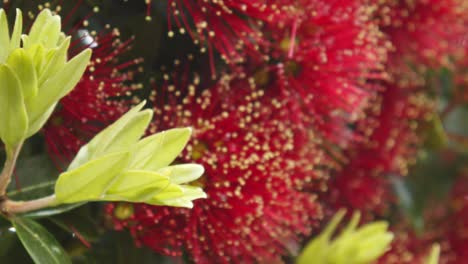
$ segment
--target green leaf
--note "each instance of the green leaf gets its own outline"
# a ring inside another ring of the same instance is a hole
[[[71,170],[93,159],[110,152],[109,149],[114,149],[112,150],[129,148],[133,144],[141,137],[145,129],[147,128],[142,126],[149,121],[150,115],[149,110],[143,112],[139,112],[143,107],[146,102],[145,101],[134,107],[112,124],[99,133],[87,144],[81,148],[76,156],[69,166],[68,170]],[[129,124],[137,125],[137,129],[130,129],[127,133],[125,130],[129,128]],[[119,138],[127,138],[121,142],[115,140]]]
[[[129,152],[121,152],[107,155],[101,158],[89,162],[73,170],[61,174],[58,179],[55,187],[55,191],[57,202],[62,203],[70,203],[88,201],[94,201],[101,200],[103,195],[115,179],[128,164],[129,156]]]
[[[10,42],[10,51],[20,47],[21,38],[23,21],[22,17],[22,13],[21,10],[17,9],[16,10],[16,15],[14,27]]]
[[[144,202],[167,188],[170,184],[169,178],[158,173],[146,171],[125,171],[116,179],[106,193],[106,199],[110,200],[138,202]]]
[[[39,88],[39,95],[27,105],[31,123],[35,122],[39,119],[44,119],[44,115],[51,107],[72,90],[81,78],[88,64],[91,57],[91,49],[87,49],[82,52],[66,63],[64,67],[52,77],[43,83]],[[36,128],[33,130],[29,129],[28,136],[32,135],[37,132]]]
[[[45,112],[39,117],[38,118],[34,120],[30,120],[28,131],[27,135],[26,136],[27,138],[34,135],[34,134],[42,128],[49,119],[49,118],[52,114],[57,104],[58,103],[55,103]]]
[[[153,199],[148,202],[146,202],[155,205],[159,205],[179,207],[193,208],[193,204],[192,200],[204,198],[208,198],[207,197],[206,193],[199,187],[185,185],[181,185],[180,187],[184,193],[182,195],[178,195],[179,197],[172,198],[168,197],[161,199],[162,195],[158,195]]]
[[[35,44],[25,50],[30,54],[30,55],[33,59],[34,64],[37,75],[40,76],[45,66],[46,62],[46,51],[42,45]],[[24,35],[22,35],[22,42],[26,44],[29,40],[28,41],[28,36]]]
[[[175,129],[167,130],[145,138],[140,141],[136,144],[131,168],[138,169],[142,169],[156,171],[172,163],[181,152],[187,143],[192,133],[192,128],[177,128]]]
[[[10,42],[9,29],[7,17],[3,9],[1,9],[0,12],[0,59],[0,63],[4,62],[8,56],[10,50],[6,47],[10,47]]]
[[[152,118],[153,112],[148,109],[138,113],[112,138],[111,137],[108,145],[102,144],[103,146],[100,152],[94,154],[99,155],[118,151],[127,150],[131,146],[137,142],[142,136],[147,128]]]
[[[340,210],[332,219],[323,232],[311,241],[305,248],[297,260],[298,264],[330,263],[343,264],[356,264],[371,263],[385,252],[393,238],[393,234],[387,231],[388,227],[387,223],[382,221],[369,223],[359,228],[356,228],[360,218],[360,213],[355,213],[352,219],[346,228],[341,233],[337,234],[331,239],[333,234],[344,216],[345,210]]]
[[[387,251],[389,245],[394,238],[393,234],[387,233],[383,233],[378,235],[372,235],[366,240],[361,243],[360,248],[357,252],[356,259],[358,263],[370,263],[375,260],[379,258],[383,253]]]
[[[133,129],[129,134],[124,129],[128,129],[131,125],[140,123],[147,124],[150,110],[144,111],[147,113],[140,112],[146,102],[143,102],[134,107],[115,122],[102,131],[91,140],[87,145],[93,158],[109,152],[110,148],[116,149],[121,148],[127,148],[137,142],[143,134],[146,127],[142,128],[143,125],[139,126],[138,129]],[[119,142],[114,139],[121,138],[126,138],[128,139],[123,142]]]
[[[59,264],[72,263],[62,247],[52,235],[42,226],[33,220],[26,218],[14,217],[12,222],[21,241],[24,246],[34,261],[36,263],[41,264],[48,263],[52,264],[55,263]]]
[[[85,202],[81,203],[79,203],[65,204],[57,206],[49,207],[42,209],[22,214],[21,215],[22,217],[26,217],[36,219],[38,219],[62,214],[66,212],[71,211],[85,204]]]
[[[35,69],[33,60],[31,56],[23,49],[15,49],[10,55],[7,61],[8,65],[17,76],[21,84],[22,89],[25,100],[32,97],[37,95],[38,91],[38,83]]]
[[[67,37],[61,45],[52,53],[52,57],[48,60],[47,64],[41,74],[39,81],[39,86],[43,85],[45,81],[53,75],[57,73],[61,68],[63,68],[67,61],[67,59],[68,49],[70,44],[71,38]]]
[[[0,65],[0,136],[5,143],[11,147],[15,146],[25,139],[25,134],[28,128],[28,118],[25,106],[20,82],[13,71],[7,65]]]
[[[57,46],[60,35],[61,29],[61,20],[60,16],[56,15],[54,15],[48,19],[41,31],[38,41],[46,47],[46,48],[51,49],[56,47]]]
[[[25,45],[26,49],[27,47],[28,49],[29,45],[36,44],[40,41],[42,37],[41,35],[45,26],[50,19],[51,19],[53,15],[49,9],[44,9],[44,10],[40,12],[38,16],[36,18],[29,32],[29,36],[28,45]]]
[[[179,184],[188,183],[197,179],[204,173],[204,167],[198,164],[178,164],[180,165],[169,166],[158,170],[157,173],[166,176],[170,179],[172,183]]]

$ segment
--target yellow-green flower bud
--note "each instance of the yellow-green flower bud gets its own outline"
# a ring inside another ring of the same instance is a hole
[[[332,239],[333,234],[344,216],[345,211],[341,210],[334,216],[325,230],[308,244],[298,258],[297,263],[300,264],[361,264],[370,263],[379,257],[384,254],[393,238],[393,234],[387,231],[388,225],[386,222],[380,221],[369,223],[357,228],[359,222],[360,216],[358,212],[354,214],[350,222],[343,231]]]
[[[122,201],[181,207],[193,207],[192,200],[206,198],[206,195],[200,187],[188,185],[204,173],[203,167],[197,164],[182,164],[169,166],[180,153],[189,140],[191,133],[191,128],[179,128],[173,129],[140,139],[144,134],[154,113],[150,110],[141,110],[145,102],[132,109],[114,123],[95,136],[89,143],[82,147],[66,172],[60,175],[55,187],[56,203],[72,203],[88,201]]]
[[[22,14],[20,10],[16,10],[16,17],[12,34],[10,35],[7,17],[3,9],[0,9],[0,139],[6,144],[7,148],[12,149],[23,141],[37,132],[44,124],[50,116],[59,100],[70,92],[81,78],[91,57],[91,50],[87,49],[68,61],[67,55],[71,37],[67,37],[61,31],[61,16],[55,15],[48,9],[44,9],[37,17],[33,24],[29,33],[22,35]]]

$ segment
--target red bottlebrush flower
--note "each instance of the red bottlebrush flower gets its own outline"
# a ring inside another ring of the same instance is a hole
[[[141,60],[137,59],[119,63],[118,57],[129,49],[132,39],[122,43],[119,38],[119,33],[117,29],[97,35],[92,34],[80,24],[74,26],[71,34],[75,36],[70,49],[70,55],[88,47],[94,49],[91,62],[82,78],[73,91],[61,100],[54,113],[43,129],[49,151],[54,159],[59,163],[66,163],[71,160],[82,145],[109,124],[126,112],[131,104],[129,92],[138,88],[139,84],[131,84],[135,71],[133,66],[138,65]]]
[[[169,37],[172,37],[177,31],[182,34],[188,33],[194,40],[196,44],[202,45],[202,51],[208,50],[210,58],[212,74],[215,75],[215,66],[213,52],[216,49],[220,54],[222,59],[229,64],[243,62],[247,56],[260,57],[258,51],[258,46],[263,42],[261,29],[260,31],[261,20],[272,19],[280,13],[276,6],[268,4],[264,1],[240,0],[227,0],[223,1],[209,0],[169,0],[167,6],[169,33]],[[175,21],[175,25],[171,24]],[[173,29],[174,25],[177,29]]]
[[[338,208],[343,206],[353,209],[363,210],[367,212],[381,213],[391,200],[389,192],[388,175],[406,175],[408,171],[408,166],[415,162],[416,153],[424,137],[418,134],[418,125],[427,121],[433,114],[433,103],[421,93],[411,88],[404,89],[393,85],[388,85],[381,96],[381,103],[378,109],[372,109],[366,118],[357,123],[357,130],[362,131],[364,140],[349,148],[345,155],[348,157],[348,161],[341,171],[336,175],[330,183],[330,201]]]
[[[288,6],[287,17],[280,22],[271,26],[272,42],[277,44],[271,47],[271,59],[276,64],[272,68],[276,69],[276,84],[266,84],[283,93],[294,93],[294,100],[305,116],[309,118],[315,128],[328,139],[343,145],[353,137],[347,128],[348,123],[354,122],[362,113],[367,101],[375,95],[377,89],[371,82],[385,78],[382,67],[385,61],[386,49],[382,43],[382,37],[379,31],[369,20],[369,15],[360,1],[347,1],[339,0],[329,1],[315,0],[313,1],[277,1]]]
[[[277,260],[288,251],[294,252],[299,238],[310,233],[312,227],[321,217],[321,208],[314,195],[302,192],[302,188],[320,188],[321,177],[315,173],[315,166],[320,158],[304,131],[281,118],[283,109],[280,102],[271,102],[265,99],[261,90],[250,89],[246,81],[226,81],[204,92],[197,91],[194,84],[188,84],[188,91],[178,90],[171,96],[156,94],[156,100],[163,100],[164,105],[155,100],[156,112],[161,118],[154,123],[154,131],[164,127],[194,126],[194,136],[180,159],[184,162],[196,162],[204,165],[206,172],[202,179],[193,184],[202,185],[209,198],[195,202],[195,206],[192,210],[142,205],[135,205],[133,216],[120,220],[114,213],[117,205],[109,205],[107,211],[113,217],[117,228],[128,228],[140,243],[167,254],[179,254],[186,250],[196,263],[252,263]],[[180,90],[180,83],[174,83]],[[186,81],[180,77],[181,84]],[[170,84],[167,89],[172,89]]]
[[[394,70],[408,63],[419,66],[424,65],[437,66],[443,64],[447,64],[449,56],[454,54],[457,50],[461,48],[459,40],[461,36],[466,35],[467,29],[466,25],[467,21],[466,13],[468,9],[463,0],[418,0],[414,1],[404,0],[387,0],[383,1],[374,1],[377,5],[377,9],[378,19],[382,29],[389,37],[395,49],[391,57],[392,62],[397,65]]]

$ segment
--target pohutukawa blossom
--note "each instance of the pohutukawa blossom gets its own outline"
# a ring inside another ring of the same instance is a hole
[[[119,61],[119,56],[131,48],[132,39],[122,42],[119,37],[119,29],[110,29],[108,25],[106,31],[97,33],[86,27],[87,21],[82,21],[78,24],[71,27],[74,38],[70,56],[85,48],[90,48],[94,51],[91,62],[84,75],[71,94],[62,99],[53,115],[43,130],[45,135],[49,151],[54,159],[61,164],[69,162],[83,144],[89,140],[97,133],[128,110],[131,104],[131,91],[138,89],[140,85],[132,81],[137,70],[137,66],[141,63],[142,59],[135,59],[127,61]]]
[[[388,204],[389,198],[389,175],[406,175],[408,171],[408,166],[414,164],[417,152],[425,137],[418,134],[421,124],[427,123],[432,117],[434,104],[424,94],[415,89],[403,89],[396,86],[389,85],[381,96],[381,105],[376,109],[370,109],[367,117],[357,123],[357,128],[363,135],[363,141],[352,146],[344,153],[348,160],[343,168],[330,183],[330,202],[336,202],[336,208],[345,207],[377,213],[383,211]]]
[[[263,41],[262,31],[260,29],[261,21],[269,19],[272,20],[281,14],[279,6],[269,4],[264,1],[234,0],[221,1],[209,0],[210,1],[196,0],[181,1],[175,0],[169,0],[167,6],[169,33],[169,38],[178,33],[184,34],[188,33],[194,40],[196,44],[200,44],[203,52],[208,49],[211,62],[212,73],[215,74],[214,63],[214,50],[218,51],[224,61],[230,64],[244,61],[246,56],[259,57],[258,48]]]
[[[394,48],[386,65],[390,75],[389,81],[384,85],[384,90],[379,96],[381,102],[376,102],[365,118],[358,122],[356,126],[358,131],[362,131],[362,139],[367,139],[351,148],[344,154],[349,160],[343,170],[333,180],[330,187],[332,199],[337,202],[337,207],[345,206],[355,209],[359,209],[375,213],[381,213],[389,204],[384,201],[390,201],[388,176],[404,175],[408,174],[408,167],[415,162],[415,157],[425,136],[421,134],[421,124],[430,122],[435,110],[434,103],[425,95],[424,81],[420,75],[409,69],[407,65],[431,66],[440,65],[447,61],[448,56],[460,48],[456,45],[449,45],[451,40],[459,39],[463,21],[457,18],[461,8],[460,2],[454,1],[388,1],[379,1],[376,13],[378,23],[382,31],[386,33]]]
[[[139,243],[166,254],[180,254],[185,251],[198,263],[229,263],[236,262],[249,263],[278,260],[284,254],[295,251],[300,236],[309,234],[312,227],[321,217],[321,208],[313,194],[302,192],[302,188],[320,188],[321,176],[316,173],[314,165],[320,160],[320,155],[316,153],[314,145],[302,139],[301,131],[295,127],[286,119],[281,119],[282,104],[278,101],[264,100],[262,91],[250,88],[247,82],[227,81],[201,93],[197,88],[198,78],[187,84],[188,89],[180,89],[186,80],[179,77],[180,83],[174,83],[179,89],[172,92],[155,94],[155,113],[162,117],[154,122],[154,131],[168,126],[173,127],[191,125],[194,129],[194,138],[188,145],[187,150],[180,158],[180,162],[193,161],[205,166],[205,173],[200,180],[191,184],[202,186],[209,198],[204,201],[196,201],[193,210],[158,208],[145,205],[137,205],[123,218],[116,214],[123,205],[110,205],[107,209],[115,224],[117,229],[128,228]],[[166,86],[166,91],[173,91],[174,85]]]
[[[376,94],[376,86],[371,82],[387,78],[383,71],[383,66],[386,56],[386,47],[378,28],[369,21],[369,12],[360,1],[315,1],[277,1],[288,6],[288,10],[280,24],[273,20],[271,24],[265,23],[266,27],[270,27],[272,42],[277,44],[272,46],[269,53],[273,64],[263,69],[270,76],[264,84],[270,90],[275,90],[281,93],[293,93],[293,96],[285,95],[293,100],[316,129],[327,138],[343,144],[350,139],[351,135],[346,136],[347,124],[355,121],[362,112],[367,103]]]
[[[413,65],[420,66],[428,65],[435,66],[443,65],[448,63],[448,58],[461,48],[457,40],[462,36],[466,34],[466,19],[467,7],[463,0],[424,0],[408,1],[387,0],[383,1],[373,1],[377,8],[376,12],[378,21],[382,31],[388,35],[395,49],[391,57],[391,61],[398,67],[409,63]]]

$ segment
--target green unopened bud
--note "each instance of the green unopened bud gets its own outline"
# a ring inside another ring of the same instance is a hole
[[[53,15],[50,10],[45,9],[37,16],[28,35],[22,35],[22,12],[17,9],[15,23],[11,36],[7,17],[3,9],[0,9],[0,65],[2,73],[0,75],[0,97],[4,100],[8,99],[8,103],[2,103],[1,109],[2,117],[0,117],[0,138],[11,149],[37,132],[45,123],[52,113],[59,100],[71,91],[81,78],[91,57],[91,52],[88,48],[67,62],[67,54],[70,41],[61,30],[61,18],[57,15]]]

